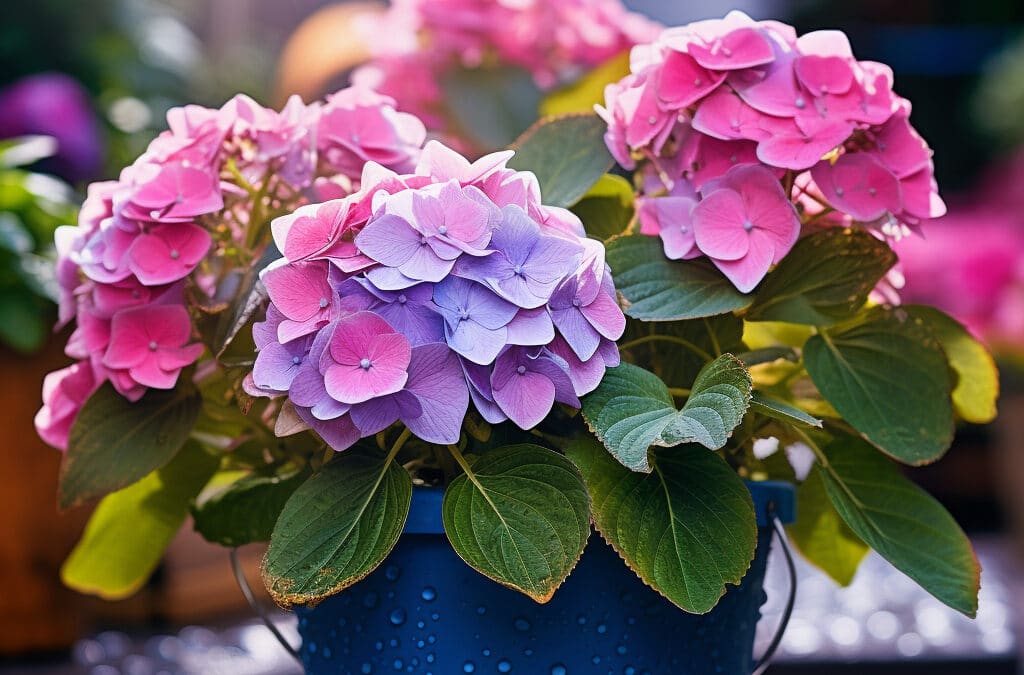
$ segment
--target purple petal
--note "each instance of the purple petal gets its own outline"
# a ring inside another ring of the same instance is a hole
[[[314,418],[308,409],[296,406],[296,411],[301,419],[315,431],[334,451],[343,451],[359,440],[360,436],[359,431],[351,421],[347,415],[327,422]]]
[[[548,344],[554,337],[554,328],[551,317],[544,307],[530,310],[521,309],[507,326],[508,334],[507,340],[509,344],[536,346]]]
[[[414,396],[422,408],[422,413],[416,415],[403,411],[402,420],[416,436],[429,442],[450,444],[458,442],[462,425],[469,403],[469,390],[457,356],[443,344],[434,344],[415,347],[410,365],[407,391]]]
[[[374,260],[390,267],[398,267],[407,262],[421,247],[422,235],[400,216],[385,214],[368,223],[356,237],[355,242],[360,251]]]
[[[552,310],[551,316],[561,335],[580,359],[585,361],[591,358],[599,346],[601,335],[584,315],[579,308],[570,306],[568,309]]]
[[[349,414],[353,424],[357,427],[363,437],[373,435],[385,429],[399,419],[399,406],[395,396],[385,396],[352,406]]]

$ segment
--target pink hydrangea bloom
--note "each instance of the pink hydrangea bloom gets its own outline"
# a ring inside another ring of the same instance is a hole
[[[396,112],[393,100],[366,90],[348,89],[310,106],[293,96],[280,112],[266,108],[242,94],[215,110],[191,105],[168,112],[168,127],[135,163],[123,170],[118,180],[91,184],[76,227],[60,227],[55,236],[61,324],[77,323],[65,351],[80,362],[60,378],[68,385],[47,385],[46,406],[37,421],[41,434],[63,446],[69,424],[87,395],[108,380],[121,395],[136,401],[149,388],[174,388],[182,369],[196,361],[203,347],[190,341],[193,330],[187,303],[203,305],[203,312],[222,303],[220,288],[234,289],[241,266],[251,264],[254,243],[267,243],[266,222],[251,222],[255,213],[264,217],[293,212],[307,201],[317,180],[330,181],[330,189],[345,196],[357,190],[363,164],[371,159],[390,169],[408,171],[417,163],[426,130],[412,115]],[[294,234],[273,232],[286,253],[296,258],[321,253],[349,272],[374,262],[354,251],[350,238],[345,238],[346,219],[366,219],[370,210],[369,197],[351,213],[332,213],[332,218],[308,219],[327,231],[294,227]],[[285,313],[278,328],[287,340],[332,321],[337,308],[319,305],[333,300],[332,292],[306,283],[290,267],[292,287],[288,298],[282,297],[286,284],[278,285],[278,303]],[[312,263],[326,270],[328,262]]]
[[[486,63],[520,68],[529,72],[538,87],[545,91],[574,80],[589,69],[611,59],[636,44],[654,39],[661,28],[641,15],[627,11],[619,0],[397,0],[384,15],[364,17],[360,27],[373,51],[372,59],[353,73],[353,82],[394,97],[400,109],[418,115],[432,130],[457,135],[448,125],[441,81],[457,67],[476,68]]]
[[[44,379],[43,388],[43,406],[36,415],[35,420],[36,429],[43,440],[50,445],[61,450],[66,450],[70,428],[80,408],[99,385],[89,362],[77,362],[66,368],[49,373]]]
[[[743,291],[750,291],[790,248],[801,227],[789,203],[798,204],[806,222],[843,225],[860,224],[888,236],[898,236],[946,213],[933,176],[930,149],[909,123],[910,104],[893,92],[893,72],[882,64],[856,60],[845,35],[838,31],[815,31],[798,37],[793,28],[777,22],[754,20],[738,11],[722,18],[666,29],[652,42],[633,47],[630,74],[605,89],[605,105],[595,108],[607,123],[606,144],[621,166],[641,172],[644,187],[636,203],[643,233],[662,237],[667,257],[680,260],[706,255]],[[749,237],[739,227],[747,222],[739,195],[707,188],[740,167],[759,165],[774,184],[771,200],[779,205],[772,236],[755,225]]]
[[[274,236],[285,257],[262,274],[270,299],[266,320],[253,327],[258,354],[247,389],[252,395],[287,396],[299,418],[338,451],[399,421],[425,441],[456,443],[471,399],[483,418],[493,422],[510,420],[526,429],[538,424],[557,402],[579,407],[579,397],[597,387],[606,368],[619,364],[615,342],[626,328],[601,244],[585,238],[580,221],[568,211],[544,206],[534,175],[506,168],[511,152],[494,153],[472,163],[443,145],[430,142],[413,172],[399,175],[370,162],[363,171],[360,191],[335,202],[305,207],[274,222]]]

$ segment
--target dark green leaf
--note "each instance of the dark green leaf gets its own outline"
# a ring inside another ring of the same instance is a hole
[[[412,493],[411,478],[404,468],[374,448],[358,445],[341,454],[299,487],[287,501],[273,531],[263,567],[264,582],[272,597],[283,607],[316,602],[349,587],[367,576],[384,560],[397,542],[408,514]]]
[[[740,353],[747,349],[743,342],[744,322],[734,314],[730,313],[693,320],[657,322],[627,321],[626,333],[620,341],[620,348],[629,354],[628,362],[643,364],[672,387],[689,388],[702,368],[719,353]]]
[[[583,400],[583,415],[590,427],[617,460],[632,471],[650,471],[648,449],[653,445],[669,447],[686,443],[699,443],[710,449],[720,449],[742,419],[750,400],[751,384],[749,373],[736,358],[726,353],[705,366],[698,375],[683,409],[677,410],[672,396],[665,384],[655,375],[628,362],[608,370],[601,384]]]
[[[589,501],[586,489],[576,467],[560,454],[535,445],[515,445],[489,451],[471,466],[472,474],[462,474],[451,482],[444,497],[443,516],[445,531],[456,552],[472,567],[489,578],[519,591],[541,604],[548,601],[579,560],[590,533]]]
[[[738,353],[736,355],[743,363],[749,367],[773,362],[781,359],[795,363],[799,361],[799,357],[791,347],[775,346],[752,350],[748,352]]]
[[[607,126],[595,113],[545,118],[526,131],[512,146],[516,153],[507,165],[511,168],[532,171],[539,180],[544,204],[562,207],[573,206],[611,168],[613,161],[603,139]]]
[[[942,505],[902,475],[895,465],[859,439],[845,437],[832,442],[824,449],[828,462],[823,468],[822,476],[826,492],[836,510],[855,533],[887,560],[942,602],[972,618],[976,613],[981,569],[967,537]]]
[[[134,404],[118,394],[109,383],[102,386],[85,403],[71,428],[68,448],[60,468],[59,503],[63,509],[129,485],[168,462],[188,439],[201,407],[201,398],[191,383],[182,377],[174,390],[151,389]]]
[[[623,233],[630,223],[634,215],[634,192],[629,182],[618,176],[606,173],[571,210],[581,219],[588,236],[596,239],[605,240]]]
[[[905,313],[879,308],[868,313],[857,323],[821,332],[808,340],[804,347],[804,360],[808,374],[827,401],[855,428],[880,449],[907,464],[924,464],[938,459],[949,448],[953,433],[953,419],[950,378],[946,358],[936,340],[920,325],[906,318]]]
[[[269,541],[275,524],[287,501],[298,487],[308,479],[309,471],[293,471],[283,476],[251,474],[199,501],[193,509],[194,527],[207,541],[231,547],[235,547],[255,542]]]
[[[501,66],[500,67],[458,68],[447,69],[447,74],[441,80],[446,112],[454,119],[460,133],[464,134],[484,150],[506,147],[535,122],[542,95],[530,74],[521,68]]]
[[[93,513],[80,540],[61,569],[61,578],[66,585],[80,592],[97,595],[108,600],[117,600],[130,596],[146,582],[188,514],[189,505],[219,465],[217,458],[204,450],[195,441],[190,441],[170,462],[132,485],[105,497]]]
[[[806,559],[843,586],[849,585],[869,548],[849,527],[832,505],[826,494],[820,467],[814,466],[796,492],[797,516],[795,522],[785,528],[792,542]]]
[[[935,308],[917,305],[905,305],[901,308],[908,312],[913,319],[923,321],[925,326],[939,341],[951,367],[957,375],[957,382],[952,393],[952,400],[956,413],[965,421],[976,424],[983,424],[993,421],[997,412],[996,405],[999,394],[999,372],[991,355],[985,347],[977,340],[957,321]]]
[[[623,300],[625,314],[634,318],[646,321],[671,321],[712,316],[742,309],[749,305],[753,297],[738,292],[730,281],[709,263],[703,260],[676,261],[665,258],[659,238],[644,235],[634,234],[613,239],[607,243],[607,261],[613,272],[617,288]]]
[[[818,428],[822,428],[822,420],[815,418],[804,411],[788,404],[769,397],[757,391],[752,393],[751,408],[754,412],[791,424],[799,424]]]
[[[593,517],[598,530],[642,580],[684,610],[696,613],[709,612],[724,593],[726,584],[739,584],[754,557],[757,535],[756,519],[750,493],[733,469],[717,454],[696,445],[686,445],[671,451],[659,450],[656,454],[653,473],[647,474],[634,473],[619,464],[598,444],[590,439],[581,439],[569,447],[568,454],[581,470],[592,499]]]
[[[760,285],[754,303],[744,317],[752,321],[778,321],[814,325],[828,325],[851,316],[864,305],[869,293],[896,262],[896,256],[885,242],[862,230],[830,228],[802,238]]]

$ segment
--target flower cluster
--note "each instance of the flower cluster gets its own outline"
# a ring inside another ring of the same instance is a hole
[[[65,448],[70,425],[85,399],[106,380],[124,397],[137,401],[148,388],[172,389],[182,369],[195,362],[204,349],[194,338],[187,300],[211,306],[221,300],[219,289],[240,273],[266,240],[266,220],[323,195],[349,194],[356,187],[363,163],[371,159],[401,171],[414,166],[425,138],[425,127],[413,116],[395,111],[393,100],[370,91],[347,89],[309,107],[294,96],[280,112],[265,108],[241,94],[217,110],[191,105],[168,112],[169,129],[152,142],[145,153],[116,180],[91,185],[76,226],[61,227],[56,234],[61,323],[77,322],[65,352],[79,363],[49,376],[44,391],[44,406],[35,420],[41,436],[54,446]]]
[[[285,258],[271,265],[261,276],[271,299],[265,320],[253,328],[258,354],[247,388],[255,395],[286,395],[300,418],[338,451],[401,420],[419,438],[436,443],[456,443],[470,399],[483,418],[493,423],[509,420],[528,430],[545,418],[556,401],[579,407],[578,397],[596,388],[606,368],[619,364],[616,342],[626,327],[600,243],[584,237],[580,221],[567,210],[543,206],[535,175],[506,168],[511,151],[488,155],[472,164],[440,143],[430,142],[414,172],[403,176],[370,162],[363,172],[360,191],[342,199],[304,207],[273,222],[274,239]]]
[[[395,97],[402,109],[417,114],[433,129],[444,130],[441,78],[455,66],[474,68],[491,62],[526,69],[540,88],[546,90],[575,79],[582,73],[639,43],[655,39],[660,27],[639,14],[628,12],[618,0],[396,0],[384,16],[368,19],[364,28],[374,53],[372,61],[354,72],[354,81]],[[388,41],[372,38],[380,35],[389,35]]]
[[[837,31],[817,31],[798,37],[792,27],[773,21],[755,21],[737,11],[722,19],[704,21],[665,30],[655,42],[633,48],[630,75],[605,89],[606,105],[597,109],[608,124],[607,145],[622,167],[639,169],[644,193],[638,205],[643,233],[661,235],[667,256],[675,259],[708,256],[744,293],[755,287],[771,266],[786,254],[800,232],[799,211],[828,223],[861,222],[887,235],[898,235],[946,212],[934,180],[930,149],[909,123],[910,103],[892,92],[893,72],[883,64],[855,60],[845,35]]]

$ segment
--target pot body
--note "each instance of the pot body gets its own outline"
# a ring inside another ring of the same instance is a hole
[[[793,496],[791,485],[751,484],[759,514],[759,540],[753,564],[740,586],[730,588],[719,604],[707,615],[686,614],[640,581],[626,566],[618,554],[595,533],[576,568],[547,604],[541,605],[480,575],[457,557],[440,529],[440,491],[417,489],[404,535],[384,564],[359,584],[310,608],[298,608],[303,660],[309,674],[431,673],[441,675],[464,673],[517,673],[563,675],[586,673],[702,675],[751,673],[755,628],[765,596],[762,586],[770,541],[765,506],[771,500],[782,517],[792,514]]]

